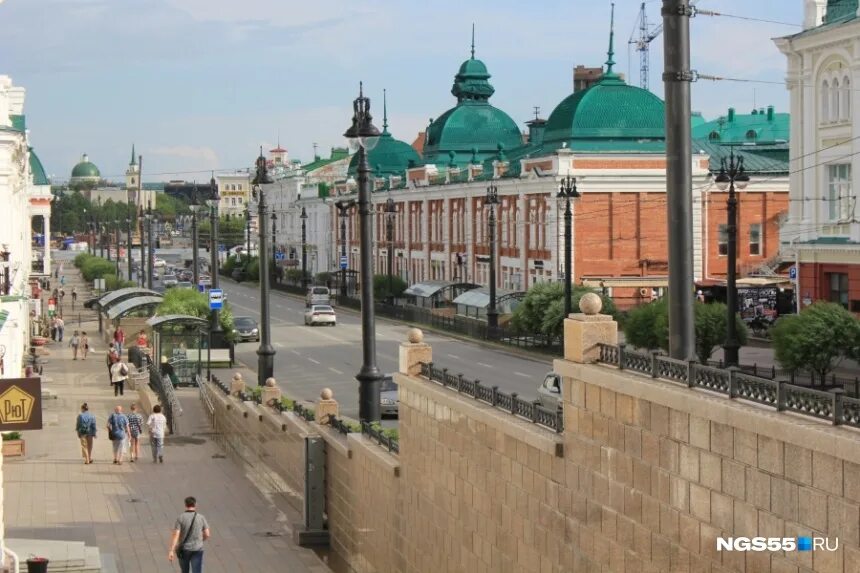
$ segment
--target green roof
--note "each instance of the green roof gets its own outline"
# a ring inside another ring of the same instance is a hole
[[[325,158],[315,157],[315,160],[302,166],[302,169],[308,173],[332,163],[349,157],[349,150],[346,148],[332,148],[331,153],[329,158]]]
[[[744,159],[744,168],[748,174],[789,175],[789,146],[788,142],[749,144],[733,146],[735,155],[741,155]],[[693,153],[703,151],[709,155],[709,168],[712,173],[719,172],[721,165],[721,159],[728,157],[730,152],[728,145],[706,139],[693,139]]]
[[[50,182],[47,176],[44,168],[39,158],[31,147],[29,150],[29,160],[30,168],[33,178],[33,185],[50,185]]]
[[[692,127],[692,135],[693,139],[709,139],[716,142],[729,143],[762,142],[788,141],[790,134],[790,113],[776,113],[772,105],[766,109],[754,110],[747,114],[737,114],[734,108],[729,108],[727,115],[718,118]]]
[[[10,115],[11,124],[13,129],[17,131],[22,131],[22,132],[26,130],[26,120],[25,115]]]
[[[100,172],[96,165],[90,162],[86,154],[84,154],[81,161],[74,166],[71,175],[74,178],[100,178]]]
[[[373,174],[378,177],[390,175],[399,175],[410,166],[410,162],[417,165],[420,161],[420,156],[411,145],[403,141],[393,138],[388,130],[387,111],[387,99],[384,95],[384,103],[383,130],[376,145],[368,154],[368,164]],[[353,175],[357,173],[358,163],[358,154],[354,154],[348,168],[348,174]]]
[[[823,24],[829,24],[852,19],[856,16],[858,9],[858,0],[828,0],[825,14]]]

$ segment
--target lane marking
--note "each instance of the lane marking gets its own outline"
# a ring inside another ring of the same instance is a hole
[[[307,359],[313,363],[319,365],[320,363],[320,362],[312,358],[308,357]]]
[[[476,362],[477,365],[492,369],[493,367],[492,365],[480,362]]]
[[[300,355],[300,354],[297,350],[293,349],[291,349],[290,352],[296,355]]]
[[[460,358],[461,357],[451,354],[447,354],[448,357],[459,360]]]
[[[273,345],[279,348],[284,348],[285,346],[283,343],[279,342],[274,342]]]
[[[333,367],[329,367],[329,370],[339,375],[343,375],[345,373]]]
[[[515,371],[514,374],[521,377],[527,378],[531,378],[532,377],[528,375],[520,372]]]

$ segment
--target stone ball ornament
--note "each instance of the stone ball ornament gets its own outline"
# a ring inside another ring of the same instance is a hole
[[[320,393],[320,398],[323,400],[331,400],[333,397],[333,391],[329,388],[324,388]]]
[[[579,307],[582,313],[589,315],[595,315],[599,314],[602,308],[602,301],[599,295],[595,293],[586,293],[579,299]]]
[[[276,387],[276,381],[273,377],[269,377],[265,382],[265,386],[271,388]]]
[[[411,343],[419,343],[423,342],[424,336],[422,330],[415,328],[410,328],[407,334],[408,340]]]

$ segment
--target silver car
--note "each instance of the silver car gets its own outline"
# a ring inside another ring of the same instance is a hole
[[[544,408],[550,410],[556,410],[560,403],[562,395],[562,385],[560,376],[554,372],[546,373],[544,381],[538,389],[538,403]]]
[[[334,309],[328,305],[313,305],[308,307],[304,315],[304,319],[305,325],[313,326],[318,324],[335,326],[337,321]]]
[[[387,417],[399,417],[399,406],[398,387],[390,374],[384,377],[381,384],[380,393],[380,415],[382,418]]]

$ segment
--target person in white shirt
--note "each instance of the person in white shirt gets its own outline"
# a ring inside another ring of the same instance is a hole
[[[153,412],[148,418],[146,423],[150,434],[150,440],[153,462],[158,462],[163,463],[163,450],[165,433],[167,428],[167,421],[165,416],[161,413],[162,409],[161,405],[157,404],[153,408]]]

